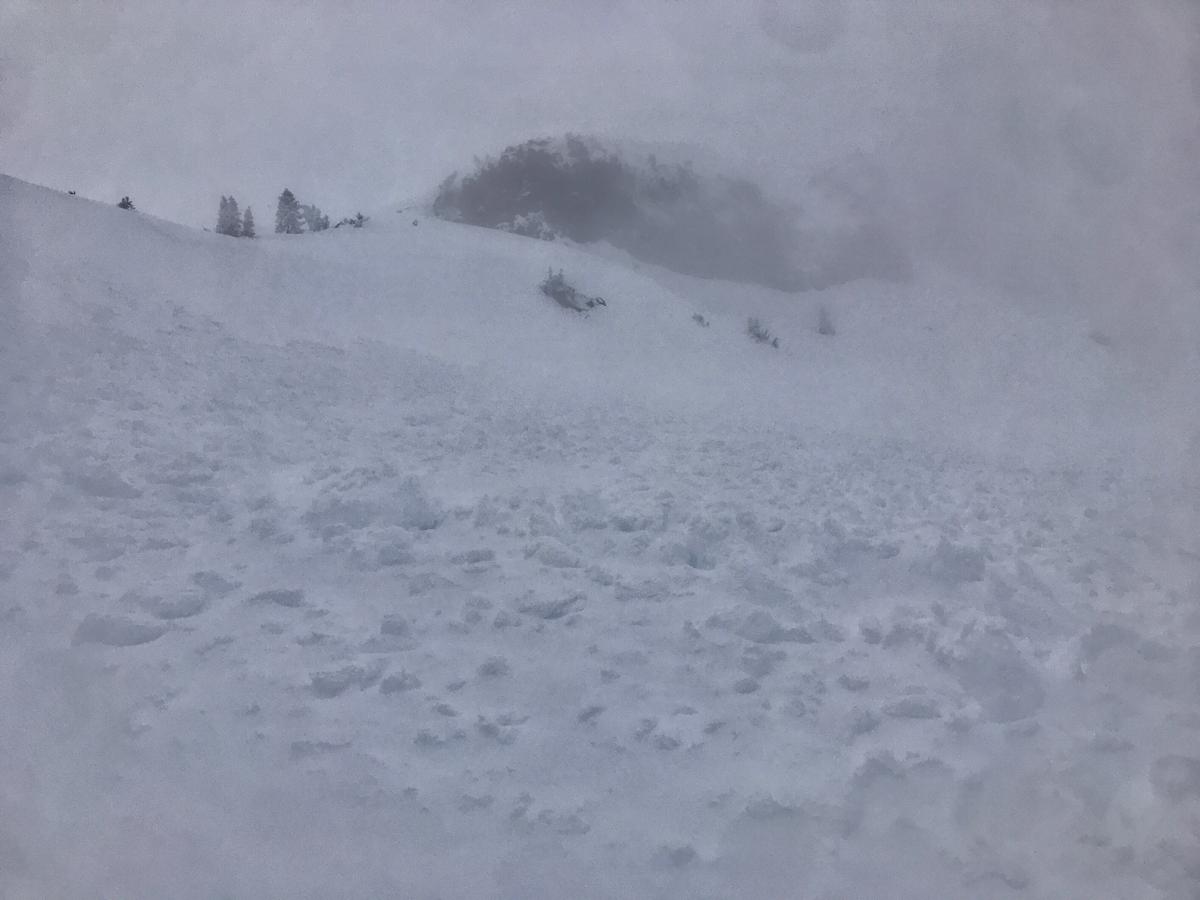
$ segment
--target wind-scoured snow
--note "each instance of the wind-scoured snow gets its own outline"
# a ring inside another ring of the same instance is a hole
[[[0,178],[3,331],[0,344],[0,887],[4,897],[755,897],[1190,898],[1200,889],[1200,498],[1188,462],[1196,444],[1181,394],[1139,388],[1119,336],[1099,342],[1085,318],[1009,305],[932,271],[907,286],[858,284],[803,297],[690,279],[565,247],[384,211],[359,230],[238,242]],[[536,287],[550,266],[609,305],[579,316],[543,298]],[[781,338],[778,350],[751,342],[743,330],[753,314]],[[830,308],[837,336],[817,334],[819,305]]]

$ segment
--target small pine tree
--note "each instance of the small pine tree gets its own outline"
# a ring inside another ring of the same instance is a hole
[[[119,208],[127,210],[134,210],[135,208],[129,196],[125,195],[117,204]]]
[[[275,232],[282,234],[299,234],[303,232],[302,215],[300,205],[291,191],[285,188],[279,197],[276,215]]]
[[[224,235],[237,237],[241,235],[241,215],[235,198],[222,196],[216,232]]]
[[[241,235],[243,237],[252,239],[256,237],[255,225],[251,207],[248,206],[245,211],[242,222]]]

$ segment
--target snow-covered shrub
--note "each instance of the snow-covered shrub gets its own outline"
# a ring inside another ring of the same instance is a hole
[[[136,209],[129,196],[124,196],[117,204],[120,209],[131,210]]]
[[[701,327],[709,327],[710,323],[701,313],[694,313],[691,319]]]
[[[542,293],[554,300],[562,307],[576,311],[583,311],[600,306],[607,306],[606,301],[600,297],[591,297],[581,293],[572,285],[567,282],[561,270],[556,273],[550,268],[546,277],[539,286]]]
[[[837,333],[827,306],[823,304],[819,307],[818,326],[818,333],[824,336],[833,336]]]
[[[755,342],[767,344],[777,349],[779,346],[779,341],[777,337],[773,336],[765,324],[755,317],[750,317],[747,322],[747,333]]]
[[[369,218],[365,216],[359,211],[354,217],[346,217],[339,221],[334,227],[336,228],[344,226],[349,226],[355,228],[362,228]]]

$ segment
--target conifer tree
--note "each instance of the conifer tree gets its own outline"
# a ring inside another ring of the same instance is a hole
[[[301,211],[304,222],[309,232],[316,232],[325,230],[329,228],[329,217],[323,213],[319,208],[314,205],[302,204]]]
[[[232,196],[228,197],[222,196],[216,232],[220,234],[237,237],[241,235],[241,216],[236,199]]]
[[[300,234],[303,230],[303,225],[300,205],[290,190],[285,188],[278,200],[275,225],[275,232],[283,234]]]
[[[256,236],[254,220],[251,207],[248,206],[245,211],[242,222],[241,236],[248,238],[255,238]]]

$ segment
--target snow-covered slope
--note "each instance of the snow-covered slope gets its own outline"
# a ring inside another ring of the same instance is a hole
[[[383,212],[362,230],[238,242],[0,178],[0,399],[0,885],[6,897],[1192,897],[1200,885],[1199,500],[1185,474],[1190,420],[1167,392],[1143,390],[1135,361],[1081,318],[1019,309],[925,271],[910,288],[855,287],[799,299],[734,285],[694,281],[551,244]],[[585,318],[558,308],[535,289],[549,265],[609,304]],[[782,338],[777,352],[744,337],[745,317],[758,314]],[[816,334],[817,304],[828,303],[838,335]]]

